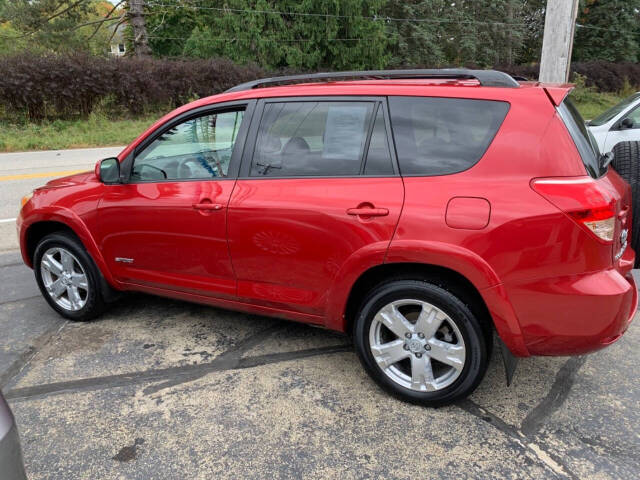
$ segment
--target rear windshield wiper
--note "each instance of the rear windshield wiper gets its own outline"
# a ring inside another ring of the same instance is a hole
[[[601,166],[602,169],[606,169],[609,165],[614,159],[614,154],[613,152],[609,152],[600,155],[599,162]]]

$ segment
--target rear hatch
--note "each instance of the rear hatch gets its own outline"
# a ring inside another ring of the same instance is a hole
[[[557,103],[557,111],[575,144],[588,176],[568,178],[564,177],[535,179],[532,183],[533,188],[564,212],[581,227],[591,234],[595,241],[610,251],[606,257],[611,259],[611,264],[625,275],[632,267],[634,257],[628,246],[631,236],[631,188],[613,169],[604,165],[596,142],[578,111],[567,97]]]

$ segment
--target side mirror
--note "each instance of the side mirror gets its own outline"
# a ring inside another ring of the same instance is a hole
[[[631,118],[627,117],[628,118],[624,118],[620,123],[620,129],[633,129],[635,125],[634,121]]]
[[[113,184],[120,183],[120,163],[117,158],[113,157],[114,158],[107,158],[99,161],[96,165],[96,175],[100,181],[106,184]]]

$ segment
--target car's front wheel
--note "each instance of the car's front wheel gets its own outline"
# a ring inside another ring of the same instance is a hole
[[[43,238],[37,246],[34,255],[34,271],[37,283],[44,297],[54,310],[64,317],[76,321],[87,321],[100,314],[104,309],[105,304],[103,300],[100,288],[100,274],[93,261],[77,238],[65,233],[53,233]]]
[[[381,387],[404,400],[428,406],[438,406],[451,403],[468,395],[478,386],[487,368],[488,356],[486,337],[478,320],[464,302],[445,289],[426,281],[398,280],[383,284],[374,289],[362,305],[355,322],[354,341],[360,359],[368,373]]]

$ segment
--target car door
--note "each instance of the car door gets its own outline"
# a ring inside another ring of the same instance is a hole
[[[608,133],[603,151],[606,152],[611,151],[618,143],[628,141],[640,141],[640,106],[636,106],[636,107],[623,115],[614,124]]]
[[[109,266],[117,279],[131,284],[225,298],[235,298],[236,284],[228,249],[226,234],[227,205],[234,187],[245,138],[254,102],[229,104],[185,114],[160,128],[136,149],[132,156],[123,162],[125,183],[105,186],[106,191],[99,205],[100,245]]]
[[[249,137],[239,178],[229,205],[229,245],[238,283],[238,294],[241,300],[274,308],[308,314],[310,322],[320,322],[326,308],[330,289],[349,263],[358,258],[373,258],[381,264],[398,220],[403,200],[403,185],[392,155],[385,100],[377,98],[333,98],[268,99],[259,103]]]

